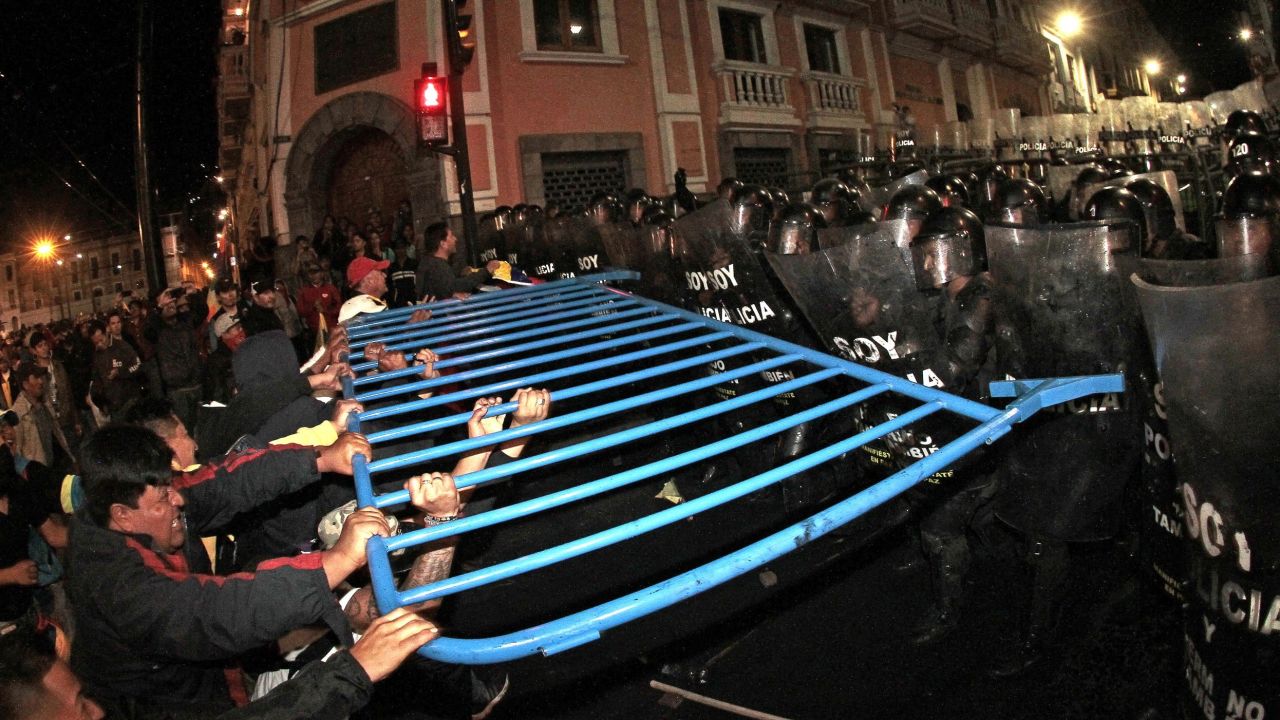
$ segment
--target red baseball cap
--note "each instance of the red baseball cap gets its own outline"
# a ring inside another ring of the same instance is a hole
[[[351,261],[348,266],[346,272],[346,276],[349,286],[354,287],[371,272],[375,270],[385,270],[389,267],[390,262],[386,260],[376,261],[367,257],[360,257]]]

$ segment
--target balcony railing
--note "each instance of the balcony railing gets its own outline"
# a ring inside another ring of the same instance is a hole
[[[846,77],[816,73],[812,73],[805,79],[813,109],[818,111],[862,113],[858,85]]]
[[[867,127],[860,96],[861,81],[845,76],[819,72],[810,72],[801,76],[809,98],[808,125],[814,127],[855,129]]]
[[[952,10],[957,33],[951,38],[951,44],[963,47],[976,47],[980,49],[991,49],[994,44],[991,17],[986,4],[983,0],[952,0]]]
[[[1046,72],[1052,67],[1044,38],[1035,30],[1009,20],[1003,20],[996,23],[996,42],[995,51],[998,60],[1005,64],[1035,72]]]
[[[946,38],[951,36],[957,31],[947,0],[890,0],[888,7],[891,17],[891,24],[897,29],[903,30],[919,36],[933,38]]]
[[[788,68],[733,61],[724,61],[716,64],[713,68],[721,82],[723,91],[722,122],[753,122],[799,124],[790,97],[789,84],[794,71]]]

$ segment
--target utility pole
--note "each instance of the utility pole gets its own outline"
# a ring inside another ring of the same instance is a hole
[[[146,85],[146,63],[148,47],[147,40],[151,30],[147,7],[147,0],[137,0],[138,4],[135,92],[136,101],[135,176],[137,202],[138,230],[148,285],[152,294],[167,286],[163,265],[163,256],[158,237],[155,233],[149,176],[145,103]]]
[[[449,74],[451,79],[448,85],[452,140],[452,151],[459,190],[459,198],[463,227],[463,236],[467,246],[469,263],[473,266],[479,266],[477,242],[478,230],[470,171],[463,86],[463,75],[475,51],[475,41],[471,28],[471,16],[459,16],[458,9],[466,4],[466,0],[443,0],[444,27],[449,53]]]

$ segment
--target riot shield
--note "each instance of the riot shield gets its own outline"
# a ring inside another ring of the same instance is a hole
[[[629,223],[612,223],[596,227],[604,252],[612,267],[640,270],[643,259],[648,253],[644,245],[643,236],[648,228],[635,226]]]
[[[1152,366],[1143,370],[1150,375],[1143,389],[1143,444],[1140,497],[1143,504],[1139,518],[1139,558],[1154,587],[1180,602],[1185,600],[1186,562],[1182,533],[1183,519],[1182,498],[1175,479],[1164,392]],[[1127,258],[1121,266],[1125,274],[1159,286],[1195,287],[1258,279],[1267,276],[1267,257],[1260,255],[1247,255],[1220,259],[1187,261]]]
[[[824,250],[847,244],[858,243],[864,240],[875,243],[897,248],[902,258],[910,266],[910,246],[911,236],[907,220],[893,220],[889,221],[842,227],[821,229],[817,232],[819,248]]]
[[[609,258],[605,249],[600,228],[584,217],[575,216],[554,219],[546,224],[546,241],[541,248],[535,248],[535,273],[544,279],[559,279],[597,272],[610,265]]]
[[[1047,168],[1044,188],[1052,203],[1059,203],[1063,201],[1071,190],[1072,185],[1083,166],[1078,165],[1052,165]]]
[[[834,354],[925,385],[957,392],[950,384],[943,337],[940,331],[941,294],[919,292],[909,257],[905,258],[899,248],[879,237],[867,235],[813,254],[801,255],[765,255],[778,277],[824,344]],[[941,422],[916,424],[911,430],[892,434],[863,447],[864,466],[875,475],[895,470],[928,454],[963,430]],[[859,407],[858,424],[866,428],[902,413],[906,407],[897,397],[883,397]],[[940,482],[953,473],[948,471],[929,479],[931,484]]]
[[[1255,253],[1244,255],[1203,260],[1165,260],[1145,258],[1138,261],[1134,270],[1141,279],[1149,283],[1162,286],[1195,287],[1261,279],[1271,275],[1269,259],[1265,254]]]
[[[864,207],[878,214],[883,214],[883,210],[890,200],[899,190],[912,185],[924,185],[930,176],[926,171],[921,170],[897,179],[883,186],[873,188],[864,201]]]
[[[1100,222],[1030,227],[990,225],[985,228],[990,267],[995,283],[996,343],[998,373],[1016,378],[1042,378],[1125,371],[1130,386],[1138,382],[1133,370],[1141,366],[1144,349],[1138,315],[1115,256],[1117,247],[1128,247],[1127,227]],[[1073,402],[1030,422],[1004,446],[998,460],[1001,486],[994,509],[1004,521],[1028,534],[1066,541],[1100,540],[1114,535],[1121,521],[1121,494],[1138,467],[1141,444],[1141,403],[1130,393],[1093,396]]]
[[[1240,717],[1259,716],[1280,705],[1280,656],[1275,652],[1280,626],[1280,498],[1276,491],[1280,476],[1280,449],[1276,405],[1280,376],[1280,277],[1202,287],[1160,287],[1134,279],[1164,392],[1177,478],[1181,485],[1189,568],[1189,609],[1184,616],[1186,683],[1183,704],[1185,716],[1198,715],[1205,707],[1238,708]]]
[[[673,226],[684,277],[682,290],[683,304],[687,309],[727,323],[744,326],[772,335],[784,337],[789,318],[784,317],[785,310],[758,261],[746,243],[731,231],[730,205],[721,199],[676,220]],[[736,380],[715,389],[722,397],[734,397],[742,391],[743,381]],[[721,373],[728,368],[729,361],[719,361],[710,370]]]
[[[1173,205],[1175,216],[1175,223],[1179,231],[1186,232],[1181,195],[1178,190],[1178,185],[1176,174],[1170,170],[1137,174],[1112,179],[1102,183],[1090,184],[1083,189],[1081,207],[1099,190],[1110,187],[1122,187],[1131,182],[1138,179],[1148,179],[1160,186],[1166,191]]]
[[[537,253],[535,249],[540,243],[544,230],[543,226],[544,220],[540,215],[520,222],[514,222],[510,224],[502,231],[505,250],[505,260],[513,265],[524,269],[526,265],[532,263]]]
[[[642,295],[672,305],[681,305],[681,286],[684,282],[682,266],[675,247],[675,233],[671,227],[657,226],[643,226],[635,237],[640,249],[629,255],[636,264],[632,267],[641,273],[639,284]]]
[[[504,235],[504,227],[502,221],[490,215],[479,226],[477,232],[477,255],[479,263],[483,265],[493,260],[506,260],[506,243]]]
[[[572,236],[577,223],[577,218],[565,216],[546,219],[542,233],[533,237],[530,248],[526,251],[525,268],[526,273],[548,281],[560,279],[572,276],[570,250],[576,243]]]

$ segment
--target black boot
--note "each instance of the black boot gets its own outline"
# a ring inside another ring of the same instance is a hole
[[[1021,641],[1002,656],[987,673],[994,678],[1008,678],[1020,675],[1038,665],[1044,659],[1045,647],[1057,623],[1067,574],[1067,549],[1064,543],[1050,540],[1036,539],[1031,541],[1027,559],[1033,574],[1031,604],[1026,631]]]
[[[1021,642],[1006,650],[987,672],[989,676],[996,679],[1005,679],[1019,676],[1037,666],[1044,659],[1044,644],[1042,634],[1032,631],[1027,634]]]
[[[963,535],[956,537],[945,537],[921,530],[922,547],[933,576],[934,601],[926,616],[913,632],[912,642],[917,645],[931,644],[940,640],[951,632],[958,624],[964,589],[964,580],[969,564],[969,550],[967,541]]]

